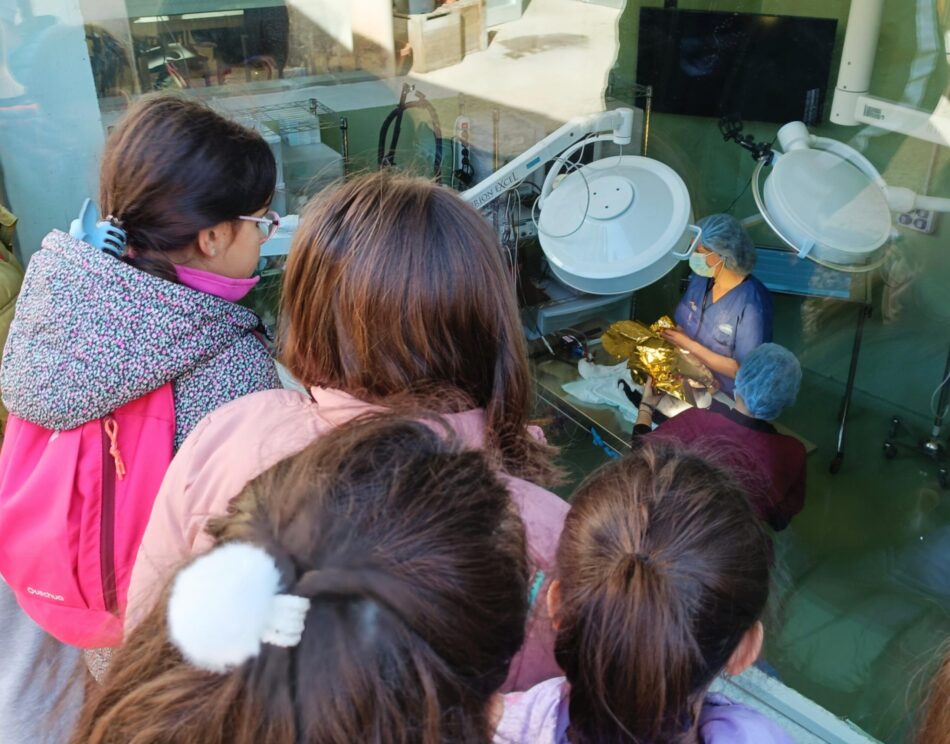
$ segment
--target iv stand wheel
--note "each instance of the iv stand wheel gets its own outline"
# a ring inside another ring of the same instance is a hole
[[[893,459],[897,456],[898,452],[897,448],[891,441],[886,441],[883,445],[883,454],[885,458],[889,460]]]
[[[950,472],[946,467],[941,467],[938,471],[937,475],[939,484],[941,488],[945,490],[950,488]]]

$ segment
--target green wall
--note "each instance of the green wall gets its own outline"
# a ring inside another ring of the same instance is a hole
[[[937,234],[928,237],[905,230],[874,285],[875,312],[867,328],[857,380],[858,388],[919,414],[929,416],[930,394],[941,378],[950,332],[950,216],[939,218]],[[871,87],[871,94],[932,110],[947,87],[948,67],[942,46],[943,30],[947,27],[945,5],[934,0],[887,0]],[[714,119],[655,114],[652,122],[649,154],[675,167],[688,183],[696,216],[726,210],[749,183],[754,166],[753,158],[733,144],[723,142]],[[846,377],[854,323],[835,322],[842,314],[854,315],[853,309],[839,303],[782,299],[776,325],[776,341],[795,349],[808,369],[842,382]],[[923,191],[925,175],[935,148],[927,143],[863,127],[843,127],[825,124],[814,132],[852,144],[866,155],[890,184]],[[835,82],[850,2],[846,0],[680,0],[680,9],[756,12],[838,18],[838,40],[829,86]],[[636,43],[640,7],[662,7],[662,1],[629,1],[622,15],[619,28],[620,48],[612,79],[612,92],[620,100],[636,78]],[[648,320],[670,309],[679,289],[676,275],[638,296],[638,313]],[[936,160],[930,194],[950,197],[950,172],[947,148],[936,148]],[[749,122],[744,129],[758,140],[771,141],[779,125]],[[754,215],[756,210],[748,188],[736,203],[732,213],[739,218]],[[764,225],[751,231],[758,244],[779,245],[778,239]],[[936,54],[926,52],[927,46],[937,44]]]

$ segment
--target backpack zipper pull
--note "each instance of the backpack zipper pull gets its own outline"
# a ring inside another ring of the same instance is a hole
[[[118,424],[114,418],[108,416],[104,423],[105,431],[110,441],[110,448],[109,453],[113,458],[115,462],[116,475],[119,480],[123,480],[126,473],[126,468],[119,449],[117,441],[118,431]]]

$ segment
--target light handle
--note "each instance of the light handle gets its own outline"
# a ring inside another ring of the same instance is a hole
[[[671,253],[672,256],[680,260],[688,260],[698,246],[702,236],[702,230],[699,226],[690,224],[687,229],[696,233],[688,248],[685,252],[681,253],[675,251]]]

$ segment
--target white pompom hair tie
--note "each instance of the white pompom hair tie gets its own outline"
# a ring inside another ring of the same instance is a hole
[[[178,573],[173,584],[168,606],[169,637],[189,663],[204,670],[223,673],[259,655],[262,643],[292,648],[300,642],[310,602],[307,598],[281,593],[281,575],[273,556],[260,547],[247,543],[227,543],[198,558]]]

